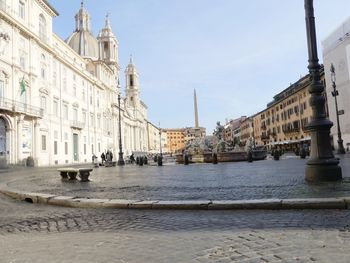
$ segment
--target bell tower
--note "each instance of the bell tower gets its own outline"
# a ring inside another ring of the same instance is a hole
[[[103,61],[110,66],[114,67],[116,71],[119,71],[119,53],[118,55],[119,49],[119,45],[118,41],[113,32],[111,28],[109,17],[109,14],[107,13],[105,21],[105,26],[101,30],[97,38],[99,47],[99,59]]]
[[[139,102],[140,89],[139,88],[139,76],[135,66],[133,62],[132,56],[131,55],[130,60],[130,61],[125,71],[126,89],[127,104],[132,107],[136,107]]]

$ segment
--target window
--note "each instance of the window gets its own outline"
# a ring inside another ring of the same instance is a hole
[[[24,70],[26,69],[26,66],[24,54],[20,54],[20,67],[23,71]]]
[[[42,40],[46,41],[46,21],[42,13],[41,15],[40,13],[39,18],[39,36]]]
[[[82,114],[83,116],[83,120],[82,118],[83,123],[86,123],[86,117],[87,115],[85,111],[84,110]]]
[[[77,94],[77,89],[75,83],[73,86],[73,94],[76,98]]]
[[[19,1],[19,7],[18,14],[19,12],[19,17],[24,20],[25,18],[25,3],[23,1]]]
[[[85,156],[87,152],[86,151],[86,146],[87,138],[88,137],[84,136],[84,154]]]
[[[79,109],[75,108],[73,110],[73,119],[74,121],[78,121],[78,110]]]
[[[41,145],[42,151],[46,151],[47,150],[46,143],[46,135],[42,135],[41,138]]]
[[[54,155],[57,155],[58,153],[58,145],[57,141],[54,141]]]
[[[56,117],[58,117],[58,101],[56,100],[54,100],[53,105],[53,115]]]
[[[90,116],[90,126],[94,126],[94,116],[92,113]]]
[[[65,120],[68,120],[68,106],[69,105],[65,104],[63,106],[63,116]]]
[[[55,87],[57,87],[57,73],[55,72],[53,72],[53,80],[52,80],[54,88]]]
[[[4,90],[5,92],[5,88],[4,81],[3,80],[0,80],[0,99],[4,98],[5,93]]]
[[[41,70],[41,78],[45,80],[46,78],[46,58],[44,54],[42,54],[41,57],[41,64],[40,62]]]
[[[68,155],[68,142],[65,142],[65,155]]]
[[[130,86],[133,87],[134,86],[134,82],[133,75],[129,75],[130,82]]]
[[[41,96],[40,101],[40,105],[41,107],[44,111],[45,113],[46,109],[46,97],[45,96]]]

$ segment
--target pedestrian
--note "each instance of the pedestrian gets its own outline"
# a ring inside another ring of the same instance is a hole
[[[105,157],[106,158],[106,162],[109,163],[110,158],[110,154],[109,150],[108,150]]]
[[[135,162],[135,158],[133,152],[130,156],[130,160],[132,164]]]
[[[95,163],[95,159],[97,159],[97,157],[94,153],[92,156],[92,163],[94,164]]]
[[[106,157],[104,152],[103,151],[101,155],[102,165],[105,163],[106,159]]]

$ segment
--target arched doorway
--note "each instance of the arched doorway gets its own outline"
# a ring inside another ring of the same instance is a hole
[[[6,132],[7,134],[6,121],[2,118],[0,118],[0,168],[6,168],[7,166],[7,154],[6,139],[7,139]]]

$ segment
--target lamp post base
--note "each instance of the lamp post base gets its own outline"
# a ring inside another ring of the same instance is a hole
[[[338,140],[338,148],[337,153],[340,154],[345,154],[345,150],[343,144],[343,140]]]
[[[337,181],[342,179],[342,172],[341,167],[336,164],[337,165],[319,165],[321,164],[315,165],[309,165],[309,163],[306,167],[305,174],[305,180],[309,182],[322,182],[333,181]]]
[[[119,153],[119,157],[118,162],[117,161],[118,166],[122,166],[125,165],[125,162],[123,158],[123,153]]]

